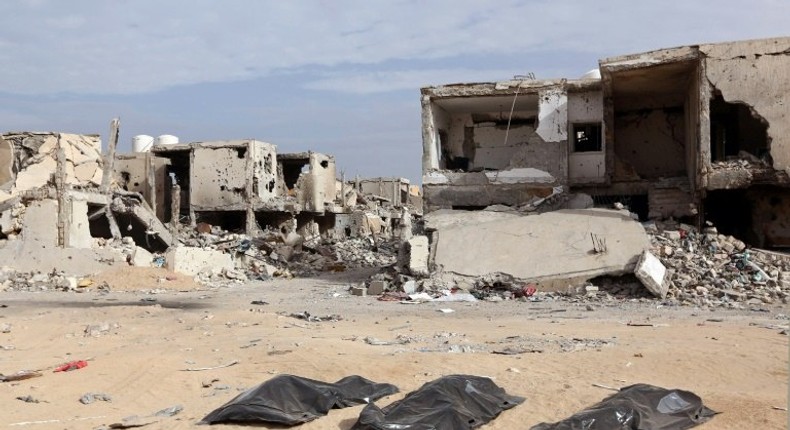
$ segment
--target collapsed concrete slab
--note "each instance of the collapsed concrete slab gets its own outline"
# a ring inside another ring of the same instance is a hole
[[[166,267],[170,270],[192,276],[196,275],[203,270],[234,270],[234,264],[231,255],[221,251],[216,250],[178,246],[169,248],[166,254]]]
[[[507,217],[501,220],[472,224],[461,223],[438,229],[434,236],[435,257],[433,261],[442,277],[480,277],[494,273],[505,273],[518,280],[539,282],[544,289],[562,290],[573,284],[601,275],[617,275],[632,272],[641,253],[649,247],[649,239],[641,224],[633,220],[628,212],[598,209],[566,210],[521,217]],[[467,213],[458,213],[458,217],[464,218]]]

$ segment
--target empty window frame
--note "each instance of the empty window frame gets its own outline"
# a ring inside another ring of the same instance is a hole
[[[602,151],[602,128],[600,123],[578,123],[573,125],[573,152],[598,152]]]

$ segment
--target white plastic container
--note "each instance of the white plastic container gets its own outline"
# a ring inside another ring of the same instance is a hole
[[[132,142],[133,152],[138,153],[144,152],[148,152],[151,148],[154,143],[154,137],[147,135],[137,135],[132,138]]]
[[[157,145],[171,145],[179,143],[179,138],[175,136],[171,135],[161,135],[156,138],[155,143]]]

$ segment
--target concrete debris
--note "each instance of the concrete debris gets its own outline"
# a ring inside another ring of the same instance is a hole
[[[62,272],[52,272],[48,273],[32,272],[21,272],[6,266],[0,267],[0,291],[26,291],[30,292],[49,291],[78,291],[78,286],[77,279]]]
[[[648,251],[644,251],[638,260],[635,272],[636,277],[640,280],[651,293],[657,297],[664,298],[667,293],[668,286],[665,282],[666,269],[659,259]]]
[[[167,268],[177,272],[193,276],[205,270],[213,271],[217,270],[221,271],[234,268],[233,262],[230,255],[221,251],[208,249],[178,246],[168,249],[166,256]]]
[[[670,302],[703,306],[718,306],[734,308],[758,307],[764,304],[786,303],[790,292],[790,255],[750,248],[741,241],[731,236],[719,234],[711,225],[701,232],[692,226],[657,223],[656,233],[651,235],[652,249],[655,255],[667,269],[666,281],[668,285],[667,298]]]
[[[476,278],[493,273],[504,273],[522,281],[540,282],[545,288],[562,289],[570,283],[577,283],[600,275],[628,273],[632,271],[639,256],[650,243],[643,227],[625,212],[599,209],[579,210],[564,210],[532,216],[517,216],[498,221],[438,229],[434,234],[437,239],[434,263],[445,278],[458,277]],[[594,243],[590,240],[592,234],[607,241],[607,253],[594,253]],[[474,244],[474,252],[468,252],[470,244]],[[456,216],[464,217],[463,212]]]
[[[429,256],[430,254],[428,236],[420,235],[409,239],[402,244],[399,256],[400,264],[404,271],[414,276],[429,276]]]
[[[95,401],[99,401],[112,402],[112,398],[110,395],[103,393],[86,393],[79,399],[80,403],[87,405],[92,403]]]

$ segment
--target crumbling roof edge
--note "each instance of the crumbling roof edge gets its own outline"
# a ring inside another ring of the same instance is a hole
[[[202,141],[189,142],[172,144],[154,144],[151,148],[151,152],[187,151],[196,148],[230,148],[245,147],[251,142],[262,144],[276,148],[276,145],[271,143],[254,139],[236,139],[232,140],[224,140]]]
[[[700,53],[714,47],[734,46],[759,42],[781,42],[790,40],[790,37],[783,37],[760,38],[728,41],[709,43],[699,43],[658,49],[636,53],[604,58],[598,61],[600,69],[615,69],[619,67],[626,67],[631,68],[646,67],[671,62],[692,60],[698,58]]]
[[[371,178],[360,178],[360,182],[396,182],[398,181],[402,183],[410,184],[410,180],[406,178],[400,177],[375,177]]]

